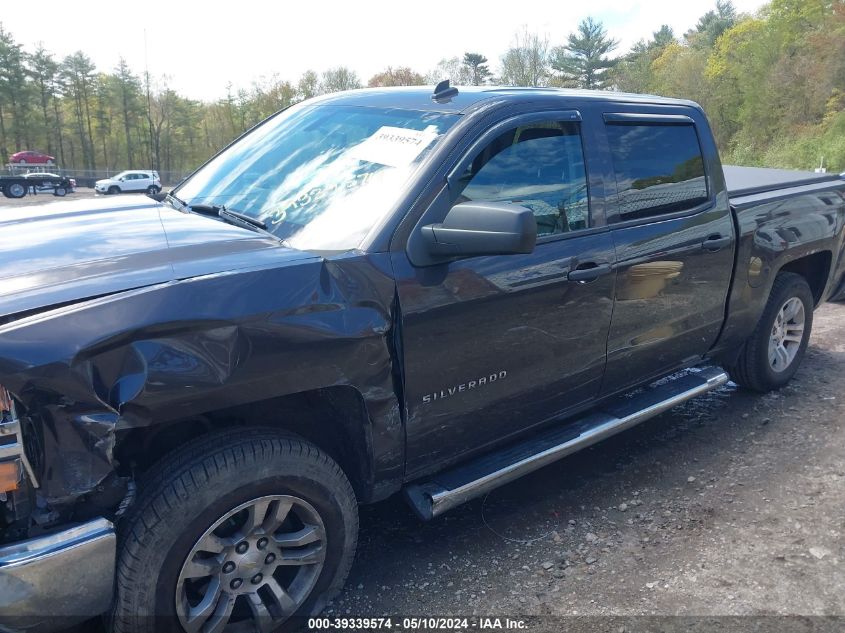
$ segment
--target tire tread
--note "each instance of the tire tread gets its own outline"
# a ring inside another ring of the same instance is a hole
[[[150,469],[139,487],[143,491],[128,515],[118,526],[119,557],[116,573],[116,598],[111,620],[112,630],[116,633],[134,633],[133,616],[138,615],[138,579],[146,545],[162,523],[162,505],[172,514],[175,504],[171,500],[180,500],[179,488],[188,496],[190,490],[199,490],[201,486],[226,471],[242,468],[250,461],[264,461],[280,459],[305,460],[318,465],[339,489],[338,501],[347,505],[352,521],[351,529],[357,535],[358,525],[357,502],[350,482],[338,464],[316,446],[273,429],[258,427],[244,431],[212,433],[190,443],[179,450],[166,456]],[[327,590],[324,601],[329,601],[339,592],[351,568],[357,546],[357,539],[353,539],[352,546],[335,575],[336,581]]]

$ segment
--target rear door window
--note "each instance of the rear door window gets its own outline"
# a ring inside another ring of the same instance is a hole
[[[620,221],[645,218],[689,210],[706,202],[709,198],[703,156],[694,124],[626,123],[613,122],[606,125],[618,191],[618,212]]]

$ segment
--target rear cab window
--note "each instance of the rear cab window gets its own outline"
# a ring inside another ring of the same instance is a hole
[[[607,135],[617,188],[617,220],[621,222],[691,211],[708,202],[709,192],[702,150],[694,123],[689,117],[639,117],[622,115],[605,115]]]

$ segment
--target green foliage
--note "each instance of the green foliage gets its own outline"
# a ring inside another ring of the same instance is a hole
[[[690,45],[699,48],[709,48],[713,46],[721,35],[736,24],[737,18],[737,12],[731,0],[717,0],[715,10],[709,11],[699,19],[695,27],[685,34],[685,38]]]
[[[500,59],[501,71],[499,82],[505,85],[526,87],[535,86],[546,86],[549,75],[548,65],[549,61],[549,44],[548,39],[533,33],[529,33],[526,27],[515,35],[511,48]]]
[[[484,84],[492,75],[488,65],[488,58],[481,54],[468,52],[464,54],[462,64],[469,70],[469,83],[476,86]]]
[[[425,85],[425,77],[407,67],[396,67],[388,66],[385,70],[371,77],[368,82],[369,87],[411,86],[416,85]]]
[[[556,83],[562,86],[590,89],[604,89],[610,86],[612,79],[609,71],[617,61],[607,56],[618,46],[618,41],[609,38],[601,22],[597,22],[589,17],[579,23],[577,32],[570,34],[566,45],[553,49],[551,57],[551,67],[557,73]]]
[[[640,40],[628,55],[617,61],[613,69],[612,82],[615,87],[621,91],[639,93],[647,93],[656,91],[654,76],[652,65],[662,54],[667,47],[678,44],[670,26],[663,24],[659,30],[654,32],[651,41]]]
[[[773,0],[752,16],[738,14],[730,0],[717,0],[714,9],[705,13],[679,40],[668,25],[663,25],[619,59],[612,56],[617,44],[599,22],[586,18],[561,46],[551,47],[548,37],[520,29],[499,64],[497,79],[493,78],[487,57],[474,51],[442,59],[426,77],[407,67],[390,66],[367,81],[370,86],[420,85],[449,78],[453,84],[534,86],[561,85],[667,95],[695,100],[705,108],[725,162],[811,169],[823,161],[830,171],[845,171],[845,0]],[[19,149],[40,149],[58,157],[63,167],[113,170],[145,166],[165,171],[189,171],[248,128],[281,109],[318,94],[361,87],[361,79],[350,69],[341,65],[319,74],[308,70],[299,79],[263,78],[245,90],[228,89],[224,98],[208,103],[187,99],[170,87],[167,80],[135,75],[122,58],[111,72],[100,72],[82,50],[59,60],[41,46],[29,53],[0,24],[0,162]]]
[[[807,169],[817,167],[823,158],[827,169],[834,171],[845,170],[843,132],[845,105],[845,0],[773,0],[753,17],[738,14],[729,2],[718,2],[715,10],[705,14],[685,36],[684,42],[670,43],[659,49],[652,43],[641,42],[615,69],[615,86],[624,90],[655,93],[692,99],[700,103],[707,113],[725,162]]]

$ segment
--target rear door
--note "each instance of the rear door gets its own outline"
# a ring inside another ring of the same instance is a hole
[[[436,469],[439,464],[480,449],[592,400],[598,393],[605,366],[606,344],[613,298],[613,244],[609,233],[592,211],[588,193],[592,182],[586,169],[580,117],[572,112],[537,114],[509,119],[482,136],[455,165],[452,175],[423,217],[423,223],[440,222],[453,205],[467,200],[510,202],[532,209],[538,224],[538,242],[532,254],[470,257],[431,266],[414,266],[404,247],[392,255],[402,317],[407,413],[407,470],[410,477]]]
[[[136,173],[130,174],[130,186],[132,191],[141,191],[146,189],[148,180],[147,178],[147,174],[138,172]]]
[[[609,204],[609,222],[617,257],[617,279],[613,315],[608,342],[608,362],[603,393],[609,393],[681,366],[696,362],[716,341],[724,319],[726,298],[733,270],[735,234],[718,158],[708,126],[699,111],[690,109],[650,111],[642,106],[625,109],[609,104],[603,115],[605,132],[617,188],[616,204]]]

